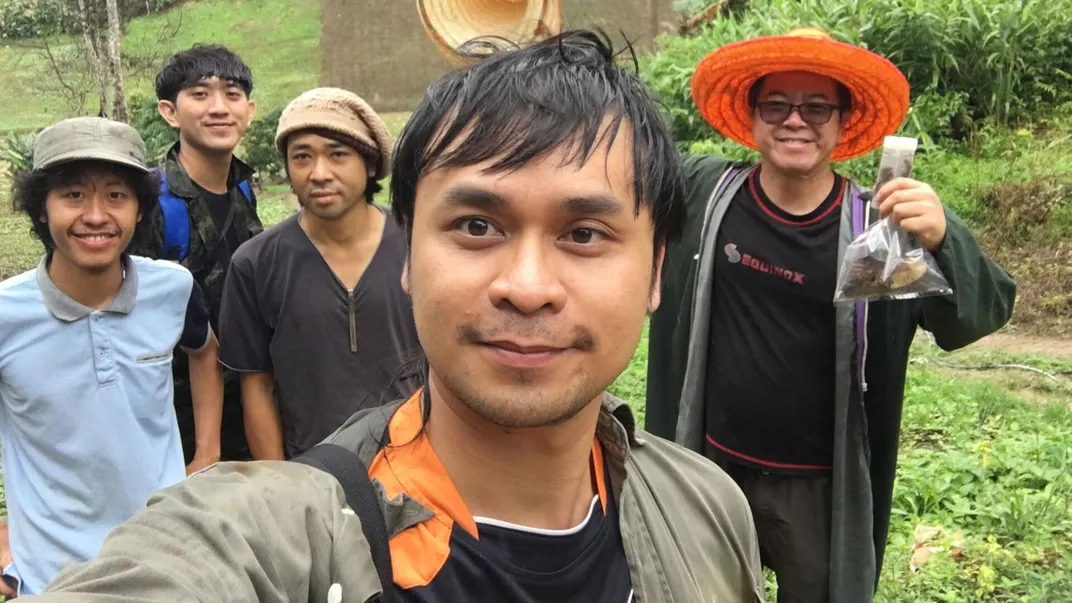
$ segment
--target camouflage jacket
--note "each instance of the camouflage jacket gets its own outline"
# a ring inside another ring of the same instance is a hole
[[[226,274],[230,261],[230,254],[219,253],[221,240],[226,233],[221,233],[211,214],[207,203],[179,160],[179,142],[167,154],[164,168],[171,193],[187,201],[187,209],[191,224],[191,237],[188,255],[180,263],[192,272],[195,279],[205,293],[207,304],[214,326],[218,318]],[[237,158],[233,158],[228,179],[233,218],[230,228],[236,232],[238,246],[264,230],[256,210],[256,198],[247,201],[238,187],[238,183],[251,178],[254,170]],[[152,230],[148,245],[132,245],[129,253],[156,259],[178,260],[163,250],[164,232],[163,219],[160,212],[156,212],[150,226]]]

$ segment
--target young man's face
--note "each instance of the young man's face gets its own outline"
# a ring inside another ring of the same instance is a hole
[[[314,133],[299,132],[290,136],[287,141],[287,164],[291,185],[303,208],[317,218],[325,220],[337,219],[347,214],[353,207],[365,202],[364,194],[368,179],[368,168],[363,158],[354,148]]]
[[[68,184],[51,188],[46,198],[44,219],[47,223],[55,246],[53,261],[60,259],[87,273],[103,272],[116,264],[132,238],[136,224],[140,220],[138,200],[133,189],[126,181],[121,171],[103,164],[93,163],[69,167],[78,171]]]
[[[242,88],[236,84],[214,77],[202,79],[197,85],[179,91],[175,103],[165,100],[159,102],[158,111],[171,126],[179,129],[181,142],[210,154],[229,154],[235,149],[254,118],[256,106],[248,97]]]
[[[410,258],[403,282],[412,299],[419,339],[430,363],[432,385],[446,391],[481,417],[503,427],[533,427],[553,425],[569,419],[599,396],[626,367],[639,341],[646,313],[658,306],[659,274],[654,273],[653,222],[647,206],[634,216],[631,140],[624,125],[611,149],[597,149],[584,166],[566,165],[560,151],[509,173],[485,173],[486,164],[462,168],[437,170],[423,176],[417,186]]]
[[[764,80],[753,113],[752,135],[765,162],[786,173],[811,174],[826,165],[843,132],[845,115],[837,108],[838,99],[836,82],[832,78],[805,72],[786,72],[768,75]],[[764,120],[764,110],[768,111],[768,118],[780,108],[784,111],[787,104],[810,103],[791,111],[785,118],[771,123]],[[822,120],[829,115],[829,120],[824,123],[808,123]]]

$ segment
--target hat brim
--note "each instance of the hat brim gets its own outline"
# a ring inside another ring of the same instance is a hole
[[[101,152],[75,151],[61,154],[33,168],[39,170],[47,169],[59,165],[79,161],[99,161],[121,165],[133,168],[145,173],[149,173],[149,168],[145,165],[132,158],[123,155]]]
[[[829,77],[845,85],[851,95],[853,106],[841,138],[831,156],[831,160],[845,160],[865,154],[879,147],[886,136],[894,134],[906,118],[909,106],[909,85],[902,72],[889,60],[860,47],[828,39],[789,35],[763,37],[727,45],[707,55],[697,66],[691,84],[693,99],[704,120],[726,137],[752,149],[757,148],[752,132],[752,112],[748,102],[748,93],[757,80],[773,73],[796,71],[810,72]]]

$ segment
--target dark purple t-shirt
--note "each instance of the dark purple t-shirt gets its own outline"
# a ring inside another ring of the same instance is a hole
[[[407,253],[405,235],[389,216],[378,248],[353,292],[347,292],[299,224],[297,213],[242,245],[234,254],[227,278],[220,315],[220,361],[238,372],[266,372],[274,374],[287,458],[296,456],[322,441],[356,411],[408,397],[418,386],[413,369],[420,352],[410,301],[399,281]]]

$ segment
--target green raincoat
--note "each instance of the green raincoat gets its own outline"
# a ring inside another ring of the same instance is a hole
[[[830,572],[831,603],[866,603],[873,600],[888,532],[909,348],[918,326],[931,332],[942,350],[959,349],[1002,327],[1011,317],[1016,290],[1014,278],[986,256],[962,220],[946,207],[947,235],[934,259],[953,288],[951,295],[910,300],[839,304],[837,311],[836,351],[837,357]],[[651,319],[647,387],[646,430],[669,439],[702,453],[705,428],[705,388],[710,319],[714,305],[714,248],[722,217],[754,166],[701,155],[686,157],[688,218],[683,240],[667,251],[661,306]],[[867,227],[867,205],[860,197],[862,189],[854,183],[847,187],[842,207],[839,265],[847,245]]]

